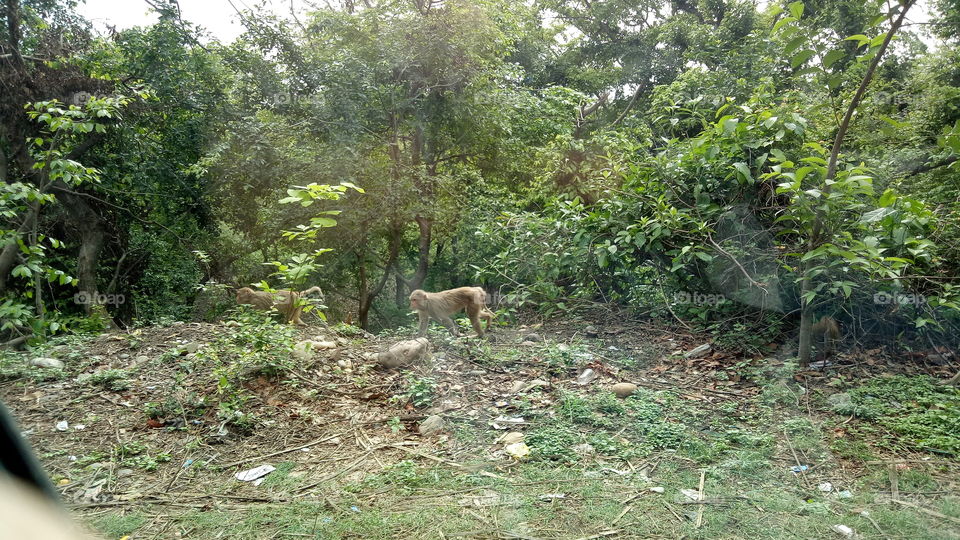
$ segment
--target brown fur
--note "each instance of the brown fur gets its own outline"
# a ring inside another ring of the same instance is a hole
[[[307,325],[300,318],[304,305],[300,297],[314,293],[322,294],[322,290],[315,286],[300,292],[285,290],[279,290],[274,292],[256,291],[247,287],[240,288],[237,292],[236,299],[237,303],[251,305],[260,310],[267,311],[276,308],[281,314],[285,322],[301,325]]]
[[[460,334],[456,324],[450,316],[460,311],[465,310],[478,337],[482,337],[485,333],[480,323],[481,318],[487,320],[487,329],[494,315],[485,306],[486,291],[479,287],[462,287],[435,293],[427,292],[419,289],[412,292],[410,296],[410,308],[418,312],[419,320],[419,335],[424,335],[431,317],[448,328],[452,335],[459,336]]]
[[[813,342],[820,341],[824,346],[823,355],[829,355],[834,352],[836,344],[840,338],[840,331],[838,323],[832,317],[826,316],[822,316],[820,320],[812,325],[811,330],[811,338]]]

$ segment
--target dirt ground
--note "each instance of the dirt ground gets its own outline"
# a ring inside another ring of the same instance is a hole
[[[649,323],[616,323],[600,321],[498,328],[483,342],[434,334],[432,360],[407,370],[383,370],[366,357],[407,336],[342,333],[316,327],[299,330],[300,339],[331,340],[338,344],[278,376],[261,374],[245,379],[239,406],[250,422],[230,422],[214,404],[224,397],[212,365],[205,364],[203,350],[231,328],[218,324],[184,323],[102,335],[78,346],[62,345],[49,354],[66,362],[66,376],[2,381],[0,398],[11,408],[27,438],[73,512],[108,536],[139,538],[198,537],[234,537],[224,530],[231,518],[218,525],[177,517],[226,512],[230,515],[310,502],[322,510],[306,533],[276,525],[236,537],[368,537],[372,533],[318,532],[324,523],[376,508],[380,492],[411,505],[430,506],[430,496],[458,498],[459,514],[472,522],[464,535],[477,538],[510,537],[510,532],[462,498],[491,496],[491,489],[461,483],[461,476],[493,482],[534,482],[524,456],[511,455],[497,439],[509,432],[524,432],[533,418],[565,414],[560,395],[608,393],[615,382],[629,382],[648,392],[667,392],[705,412],[752,407],[763,388],[741,374],[746,363],[782,364],[773,347],[767,357],[743,358],[713,350],[695,359],[682,356],[706,339]],[[898,370],[948,376],[946,366],[892,365],[851,353],[827,370],[797,373],[793,383],[809,390],[797,397],[795,408],[812,416],[809,389],[829,387],[839,371],[847,378],[870,377]],[[581,530],[553,531],[545,520],[513,537],[634,537],[621,527],[630,520],[621,516],[603,526],[580,516]],[[368,483],[410,461],[450,476],[436,495],[425,494],[415,481]],[[652,456],[647,460],[591,458],[585,469],[627,471],[649,478],[663,458]],[[864,464],[833,459],[795,485],[810,491],[822,477],[855,477],[866,474]],[[234,473],[267,464],[278,466],[262,486],[236,480]],[[811,461],[798,453],[778,441],[777,466],[783,469]],[[658,506],[663,517],[686,527],[701,526],[678,511]],[[444,420],[438,433],[421,434],[421,424],[433,414]],[[405,537],[429,526],[419,523],[401,533],[385,524],[382,537]],[[417,396],[410,381],[430,380],[429,396]],[[948,490],[957,487],[955,474],[934,474]],[[139,518],[126,530],[115,522],[134,512]],[[897,453],[897,459],[929,460],[929,455]],[[673,528],[639,536],[674,535]],[[561,477],[544,482],[562,490]],[[121,370],[123,376],[112,380],[109,370]],[[596,378],[583,384],[588,368]],[[632,504],[621,504],[628,519]],[[604,485],[617,493],[616,481]],[[570,468],[554,467],[562,475]]]

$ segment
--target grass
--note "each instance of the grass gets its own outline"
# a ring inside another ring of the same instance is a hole
[[[922,377],[897,377],[844,382],[842,387],[804,388],[793,379],[794,367],[745,363],[739,369],[758,386],[736,397],[697,395],[696,389],[658,390],[642,387],[627,399],[616,399],[602,380],[583,386],[570,383],[588,362],[596,362],[595,345],[585,342],[516,346],[458,341],[438,346],[449,359],[491,368],[477,379],[452,381],[458,384],[483,384],[506,372],[519,374],[486,388],[467,389],[473,401],[457,401],[447,370],[399,374],[381,388],[375,415],[356,401],[333,402],[339,394],[284,382],[294,335],[261,320],[232,326],[211,340],[195,356],[161,355],[135,374],[113,368],[75,382],[87,393],[93,385],[99,392],[157,376],[146,369],[157,369],[173,385],[130,408],[135,423],[158,418],[183,418],[213,427],[226,424],[237,434],[228,444],[244,444],[245,437],[286,424],[288,415],[306,416],[325,409],[309,407],[314,402],[357,418],[387,418],[359,425],[366,443],[355,446],[347,434],[336,451],[292,452],[267,460],[277,468],[259,486],[238,482],[214,464],[181,470],[185,457],[200,459],[228,448],[208,443],[190,422],[163,430],[130,430],[111,449],[88,448],[85,456],[58,441],[39,454],[63,477],[78,481],[92,475],[91,463],[109,461],[111,469],[132,468],[134,473],[116,481],[177,486],[150,499],[121,502],[121,506],[76,509],[87,523],[106,537],[275,538],[485,538],[508,537],[563,538],[835,538],[834,525],[850,526],[860,537],[943,539],[960,537],[956,465],[950,453],[958,442],[958,393]],[[934,458],[927,462],[911,462],[898,470],[900,498],[949,517],[943,518],[890,502],[887,465],[867,463],[907,451]],[[420,440],[398,417],[451,404],[445,436]],[[523,432],[531,455],[521,463],[504,456],[492,418],[522,415],[525,424],[507,428]],[[43,384],[35,370],[0,355],[0,373],[26,386]],[[613,362],[624,379],[643,380],[643,361],[625,355]],[[263,407],[255,382],[261,379],[281,398],[276,408]],[[290,444],[259,438],[257,447],[243,449],[243,455],[263,455]],[[699,487],[701,473],[705,479],[701,526],[697,526],[698,507],[684,494]],[[551,382],[525,391],[504,393],[516,380]],[[442,462],[389,448],[394,440]],[[811,467],[804,477],[790,471],[797,462]],[[834,486],[828,493],[817,488],[826,481]],[[269,431],[283,441],[288,431]],[[87,430],[69,436],[90,437]],[[143,488],[126,486],[121,493]]]

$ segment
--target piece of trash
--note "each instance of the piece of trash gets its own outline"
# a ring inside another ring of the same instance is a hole
[[[63,420],[56,423],[56,430],[61,431],[66,431],[69,427],[69,423],[65,420]]]
[[[810,368],[817,369],[823,369],[833,364],[826,360],[821,360],[819,361],[811,362],[809,365]]]
[[[591,444],[587,443],[582,443],[573,447],[574,452],[581,456],[589,456],[595,454],[596,452],[595,448]]]
[[[792,466],[790,470],[795,474],[799,474],[799,473],[807,471],[810,467],[807,465],[800,465],[798,466]]]
[[[854,537],[854,530],[846,525],[837,524],[832,526],[831,529],[835,532],[845,537],[850,538]]]
[[[695,501],[699,500],[700,494],[699,490],[691,489],[681,489],[680,492],[690,500]]]
[[[530,448],[523,442],[519,442],[507,445],[504,449],[506,453],[515,459],[520,460],[526,458],[530,453]]]
[[[69,485],[71,482],[72,481],[66,478],[61,478],[57,483],[58,486],[62,486]]]
[[[559,499],[565,499],[566,495],[563,493],[548,493],[550,494],[539,495],[539,499],[543,501],[547,501],[547,502]]]
[[[525,437],[523,433],[519,432],[508,432],[498,438],[495,442],[503,444],[505,446],[517,443],[523,441]]]
[[[654,487],[650,487],[649,490],[651,492],[662,494],[665,492],[665,487],[656,486]]]
[[[73,426],[74,431],[75,430],[85,430],[86,426],[83,424],[77,424]]]
[[[577,384],[584,385],[588,384],[594,380],[598,377],[597,373],[591,368],[587,368],[578,376],[576,380]]]
[[[64,367],[64,363],[60,360],[53,358],[41,357],[31,359],[30,364],[36,367],[56,369],[61,369]]]
[[[352,511],[358,513],[360,512],[360,509],[356,506],[351,506],[350,509]]]
[[[68,456],[68,461],[72,462],[76,462],[78,460],[77,456],[73,455],[69,455],[71,456]]]
[[[819,491],[823,492],[828,493],[832,492],[833,488],[832,484],[829,482],[825,482],[818,484],[818,487]]]
[[[845,499],[852,498],[853,496],[852,492],[849,490],[842,490],[837,493],[837,497],[841,499]]]
[[[21,437],[26,438],[34,433],[34,429],[32,428],[27,430],[21,431]]]
[[[482,494],[475,496],[462,498],[458,503],[462,506],[485,507],[496,506],[500,504],[502,498],[500,494],[486,489]]]
[[[712,346],[708,343],[699,346],[683,354],[686,359],[698,358],[705,355],[711,350]]]
[[[247,482],[255,481],[264,477],[275,470],[275,467],[271,465],[262,465],[258,467],[244,471],[239,472],[235,474],[236,479],[240,481]]]
[[[182,465],[182,468],[187,468],[191,466],[194,462],[194,460],[192,459],[186,459]]]
[[[517,417],[499,416],[491,422],[491,426],[495,429],[500,430],[507,429],[511,426],[525,423],[524,417]]]
[[[612,345],[608,347],[608,350],[613,351],[617,351],[621,350],[617,347]]]

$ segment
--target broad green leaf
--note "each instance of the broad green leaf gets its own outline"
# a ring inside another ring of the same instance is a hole
[[[801,35],[793,39],[785,46],[784,50],[784,54],[788,56],[792,54],[803,44],[808,41],[806,36]]]
[[[803,2],[797,1],[798,2],[793,2],[788,5],[788,8],[793,16],[798,19],[801,18],[804,11],[804,6]]]
[[[828,52],[823,58],[823,66],[826,68],[830,68],[832,65],[845,56],[846,52],[840,49],[835,49]]]
[[[816,51],[811,49],[805,49],[794,55],[791,59],[791,67],[795,69],[802,65],[810,58],[816,54]]]
[[[750,184],[754,184],[754,179],[749,168],[746,163],[740,162],[732,164],[733,166]]]
[[[896,192],[891,189],[887,189],[881,196],[878,202],[880,207],[888,207],[895,202],[897,197]]]

